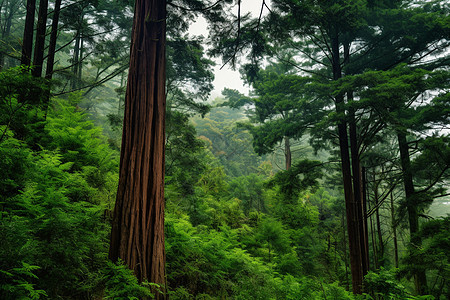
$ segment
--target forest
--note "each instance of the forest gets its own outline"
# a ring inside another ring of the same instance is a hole
[[[450,300],[450,3],[445,0],[40,0],[0,0],[0,299],[277,299]],[[225,87],[220,96],[212,94],[217,67],[237,69],[244,84],[241,89]],[[207,24],[201,34],[192,29],[197,19]]]

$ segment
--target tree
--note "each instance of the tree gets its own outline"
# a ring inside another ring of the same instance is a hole
[[[147,280],[161,285],[165,284],[164,216],[164,137],[165,103],[165,32],[166,2],[155,0],[149,1],[137,0],[135,6],[128,82],[127,86],[121,155],[119,184],[112,227],[109,258],[114,261],[121,259],[134,271],[140,281]],[[157,294],[157,298],[163,298],[163,294]]]

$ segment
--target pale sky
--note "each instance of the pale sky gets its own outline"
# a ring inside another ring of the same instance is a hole
[[[243,81],[241,80],[241,76],[238,70],[234,71],[227,65],[220,69],[223,63],[220,59],[215,59],[217,65],[214,68],[215,79],[213,83],[214,85],[214,89],[211,94],[211,98],[213,99],[218,96],[221,96],[221,93],[224,88],[229,88],[239,90],[241,93],[248,94],[249,90],[249,86],[245,85]],[[259,15],[261,7],[262,0],[242,0],[241,5],[241,14],[243,15],[248,12],[249,12],[255,17]],[[202,35],[206,37],[208,35],[207,28],[207,23],[202,17],[190,26],[189,33],[193,35]],[[237,6],[234,11],[237,15]]]

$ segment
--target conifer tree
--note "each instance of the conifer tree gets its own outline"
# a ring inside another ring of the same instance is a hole
[[[140,281],[147,280],[161,285],[165,284],[164,216],[164,141],[165,101],[165,34],[166,2],[159,0],[146,1],[142,0],[137,0],[135,6],[128,82],[126,94],[119,183],[113,221],[109,257],[114,261],[121,259],[134,271]],[[157,294],[157,298],[163,298],[163,294]]]

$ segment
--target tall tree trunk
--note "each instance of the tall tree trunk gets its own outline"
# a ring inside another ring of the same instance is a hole
[[[343,117],[345,115],[344,100],[343,94],[338,94],[335,99],[337,113],[343,118],[337,123],[342,171],[343,176],[344,192],[346,207],[347,222],[349,243],[350,261],[352,277],[352,283],[353,293],[358,294],[362,293],[363,272],[362,267],[361,253],[358,229],[358,223],[357,212],[354,201],[354,197],[352,183],[351,166],[348,139],[347,124]],[[342,74],[340,63],[340,57],[338,33],[337,29],[335,27],[332,36],[331,35],[333,79],[337,80],[341,78]]]
[[[61,0],[55,0],[55,6],[53,12],[51,31],[49,43],[48,53],[45,78],[50,80],[51,79],[52,79],[54,67],[55,55],[57,40],[58,32],[58,28],[59,18],[60,14]]]
[[[80,87],[82,86],[81,82],[82,74],[83,63],[84,47],[84,41],[82,33],[80,36],[80,43],[79,60],[78,64],[77,77],[78,87]]]
[[[372,243],[373,258],[375,267],[375,269],[379,269],[380,266],[379,265],[378,257],[377,253],[378,253],[376,240],[375,236],[375,232],[373,222],[373,215],[371,215],[370,218],[370,227]]]
[[[384,253],[384,247],[381,229],[381,225],[379,212],[378,201],[379,197],[378,192],[378,184],[379,183],[375,182],[374,197],[376,210],[375,208],[375,216],[377,228],[378,244],[379,242],[378,253],[379,263],[380,267],[383,263]]]
[[[10,3],[9,8],[7,4],[4,9],[5,11],[5,17],[4,26],[1,30],[1,37],[4,42],[6,38],[9,38],[11,32],[12,20],[14,16],[14,8],[12,4]],[[0,71],[6,66],[5,61],[5,57],[6,51],[0,51]],[[3,6],[3,1],[1,6],[0,4],[0,11],[2,10]],[[0,15],[0,21],[1,19],[1,13]]]
[[[360,167],[359,149],[357,137],[357,130],[356,126],[355,113],[353,109],[349,109],[349,124],[350,140],[351,156],[353,180],[354,198],[358,222],[358,231],[360,244],[362,268],[362,276],[366,275],[369,269],[369,261],[368,248],[366,248],[367,243],[366,228],[367,224],[364,217],[365,212],[363,202],[363,185],[361,166]],[[351,102],[353,100],[353,96],[351,92],[348,92],[348,98]]]
[[[391,192],[390,197],[390,202],[391,220],[393,233],[394,251],[394,258],[395,268],[398,268],[399,266],[398,251],[398,245],[397,234],[395,216],[395,210],[394,203],[393,192]]]
[[[75,41],[74,50],[72,61],[72,70],[73,76],[71,86],[72,89],[76,89],[78,85],[77,78],[78,80],[78,75],[77,77],[78,71],[79,56],[80,48],[80,38],[81,34],[80,30],[81,29],[77,30]]]
[[[44,53],[46,32],[47,15],[48,5],[48,0],[40,0],[39,5],[38,20],[36,28],[36,37],[34,50],[33,65],[34,67],[32,71],[32,75],[36,77],[41,77],[42,73],[44,57]]]
[[[21,64],[24,65],[30,66],[31,62],[33,43],[34,26],[35,10],[36,0],[27,0],[26,15],[23,39],[22,51]]]
[[[346,241],[346,237],[345,222],[344,218],[345,218],[344,214],[342,214],[342,221],[343,239],[343,251],[344,255],[345,271],[345,278],[346,290],[349,290],[349,284],[348,267],[347,248]]]
[[[289,170],[291,167],[292,161],[292,157],[290,143],[289,137],[285,136],[284,138],[285,142],[285,158],[286,170]]]
[[[119,183],[112,227],[109,257],[115,262],[119,257],[134,271],[140,281],[145,280],[165,285],[164,211],[164,189],[165,81],[165,62],[166,2],[162,0],[136,0],[132,36],[129,71],[126,96],[120,167]],[[163,299],[164,295],[157,293],[157,299]]]
[[[362,199],[363,219],[364,229],[365,243],[364,245],[366,261],[366,266],[368,272],[370,269],[370,265],[369,244],[369,232],[368,228],[367,207],[367,199],[368,201],[367,194],[367,172],[365,167],[361,167],[362,181]]]
[[[405,193],[407,210],[410,229],[410,241],[413,247],[419,248],[422,244],[421,238],[418,234],[419,228],[419,220],[416,200],[412,174],[409,150],[406,137],[406,132],[398,130],[397,135],[400,153],[401,164],[403,173],[403,178]],[[416,291],[418,294],[422,295],[426,293],[427,283],[425,271],[419,270],[414,273],[414,280]]]

